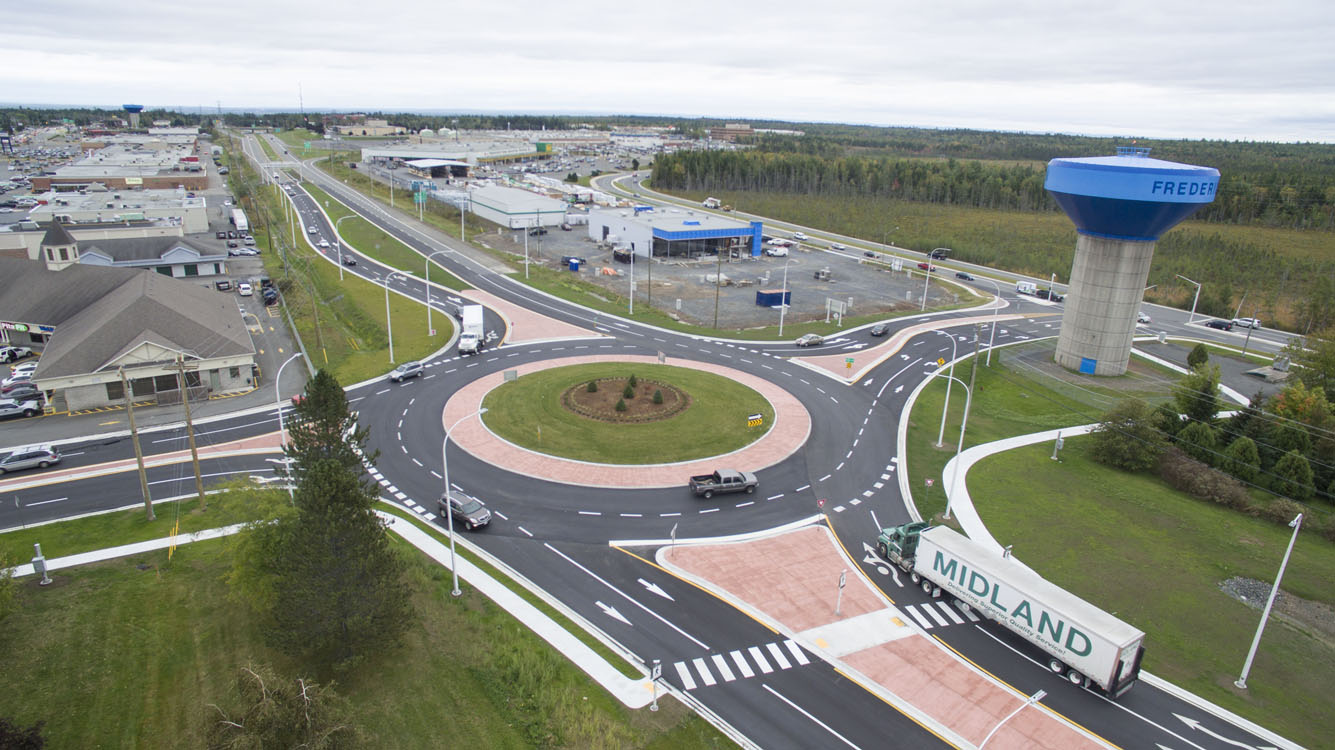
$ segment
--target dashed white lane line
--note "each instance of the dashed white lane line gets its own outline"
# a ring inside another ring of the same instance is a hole
[[[772,501],[772,500],[776,500],[781,498],[784,497],[784,493],[780,493],[773,496],[771,496],[765,499]]]
[[[709,509],[703,509],[699,510],[700,515],[701,514],[717,512],[719,511],[719,508],[713,508]]]
[[[496,515],[504,520],[509,520],[508,517],[499,511],[493,511]]]
[[[845,464],[846,463],[842,461],[836,466],[835,471],[838,471],[842,469]]]
[[[749,506],[754,504],[754,501],[746,501],[748,502],[739,503],[734,507],[740,508]]]
[[[810,488],[810,485],[804,485],[800,487],[799,487],[794,490],[794,492],[801,492],[806,490]],[[828,479],[828,474],[827,477]]]
[[[818,481],[823,482],[829,479],[831,475],[832,474],[828,474],[818,479]]]
[[[529,537],[533,537],[534,535],[523,527],[518,525],[517,529]]]
[[[385,393],[389,392],[390,389],[386,388],[379,391],[377,391],[372,395],[381,395]]]
[[[641,518],[643,514],[637,513],[620,513],[619,516],[627,518]]]
[[[601,512],[583,511],[578,511],[578,515],[601,516]]]
[[[417,459],[412,457],[412,461],[418,466],[424,469],[424,465]]]
[[[677,517],[681,516],[681,512],[671,512],[667,513],[660,513],[658,517]]]

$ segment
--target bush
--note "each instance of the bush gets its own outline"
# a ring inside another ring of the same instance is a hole
[[[654,404],[662,404],[664,400],[661,390],[657,389],[654,392],[652,400]]]
[[[635,394],[634,387],[628,383],[623,390],[623,398],[628,399],[633,399]]]
[[[623,399],[619,399],[615,407],[616,411],[621,412],[626,411],[628,407]]]
[[[1208,425],[1198,422],[1192,422],[1182,429],[1176,437],[1180,448],[1193,458],[1205,464],[1213,464],[1216,444],[1216,438],[1214,430]]]
[[[1312,470],[1308,461],[1302,454],[1294,450],[1288,452],[1276,462],[1273,470],[1275,475],[1274,486],[1275,491],[1288,497],[1300,500],[1309,500],[1314,492]]]
[[[598,391],[598,387],[596,381],[589,381],[586,387],[586,391],[589,393],[594,393]]]
[[[636,375],[632,374],[628,380],[628,385],[631,389],[638,387],[638,381]]]
[[[1192,458],[1177,448],[1169,448],[1161,457],[1159,463],[1159,476],[1173,488],[1201,499],[1205,499],[1234,509],[1245,510],[1251,506],[1245,486],[1235,479]]]
[[[1287,498],[1280,498],[1276,499],[1261,509],[1260,516],[1275,523],[1288,525],[1299,513],[1306,513],[1307,509],[1302,505]]]
[[[1258,451],[1254,441],[1247,437],[1239,437],[1230,444],[1225,451],[1223,469],[1234,476],[1245,482],[1254,482],[1259,472],[1260,460]]]

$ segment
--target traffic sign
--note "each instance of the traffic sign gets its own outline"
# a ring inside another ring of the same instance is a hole
[[[926,478],[925,483],[927,487],[932,487],[934,482],[932,478]]]
[[[823,508],[826,503],[826,499],[822,498],[821,498],[817,500],[818,509],[823,509]]]
[[[760,426],[763,422],[763,414],[757,413],[748,416],[747,421],[747,426],[750,427]]]
[[[944,358],[938,358],[937,362],[939,366],[944,366],[945,362]]]

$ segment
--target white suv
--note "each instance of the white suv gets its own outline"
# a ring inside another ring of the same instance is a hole
[[[1261,322],[1255,318],[1236,318],[1232,320],[1234,326],[1253,329],[1261,329],[1262,327]]]

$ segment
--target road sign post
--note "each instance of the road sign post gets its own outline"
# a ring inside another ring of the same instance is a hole
[[[651,685],[653,692],[653,699],[649,710],[654,712],[658,711],[657,700],[657,682],[661,676],[661,663],[659,659],[654,659],[651,674]]]
[[[835,614],[837,616],[841,616],[841,607],[842,593],[845,587],[847,569],[842,570],[839,578]]]
[[[826,498],[819,498],[817,501],[818,512],[822,511],[826,503]]]

